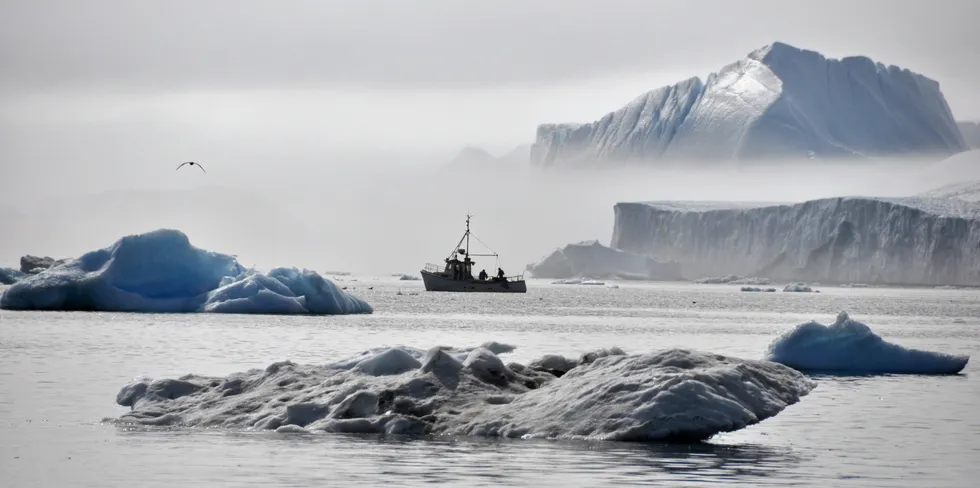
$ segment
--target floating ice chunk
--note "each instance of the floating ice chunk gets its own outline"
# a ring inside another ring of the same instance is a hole
[[[794,284],[787,284],[782,291],[787,292],[815,292],[811,287],[806,285],[802,283],[798,283]]]
[[[729,276],[715,277],[708,277],[695,280],[695,283],[704,284],[725,284],[748,285],[767,285],[771,284],[771,280],[767,278],[738,276],[734,275],[727,275]]]
[[[868,373],[918,374],[956,374],[965,368],[970,356],[955,355],[911,349],[887,342],[873,332],[867,325],[850,319],[847,313],[842,310],[834,323],[828,326],[813,321],[801,324],[782,334],[770,344],[765,358],[802,371],[819,371],[861,374]]]
[[[576,285],[585,285],[600,286],[605,285],[605,282],[600,281],[591,279],[583,278],[571,278],[567,279],[561,279],[552,281],[551,284]]]
[[[121,389],[115,401],[132,409],[112,422],[123,423],[275,430],[279,432],[342,432],[408,434],[445,434],[637,441],[668,439],[704,439],[716,433],[736,430],[769,418],[807,394],[816,384],[797,371],[777,363],[739,359],[679,349],[631,356],[616,348],[583,355],[578,362],[551,355],[533,363],[534,369],[515,363],[506,365],[487,347],[464,349],[434,347],[425,352],[411,347],[379,348],[322,366],[299,365],[286,361],[222,378],[188,375],[175,380],[139,379]],[[398,364],[393,372],[413,364],[420,355],[422,359],[416,369],[397,374],[375,375],[380,370],[362,365]],[[560,375],[541,371],[553,367]],[[468,350],[464,362],[456,357]]]
[[[329,314],[372,313],[372,308],[366,302],[345,292],[315,272],[293,268],[275,268],[266,274],[244,269],[232,256],[203,250],[191,245],[187,236],[180,231],[162,229],[152,232],[124,237],[108,248],[94,251],[19,281],[0,296],[0,308],[28,310],[82,310],[179,313],[205,312],[281,314]]]
[[[763,289],[763,288],[747,286],[740,287],[740,291],[745,292],[774,292],[777,290],[774,288],[767,288]]]

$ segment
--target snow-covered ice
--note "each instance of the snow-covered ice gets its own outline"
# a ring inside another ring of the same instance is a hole
[[[965,368],[969,360],[969,356],[952,355],[906,348],[886,341],[872,331],[866,324],[850,319],[848,313],[841,311],[832,325],[825,325],[812,321],[798,325],[782,334],[771,343],[765,359],[787,365],[800,371],[815,372],[837,372],[859,374],[873,373],[914,374],[956,374]]]
[[[651,91],[594,122],[582,124],[542,124],[537,131],[531,159],[538,165],[577,165],[595,161],[654,159],[726,159],[868,157],[921,154],[949,156],[969,148],[936,81],[905,69],[874,62],[866,57],[827,58],[819,53],[776,42],[751,52],[746,58],[726,66],[703,81],[697,77]]]
[[[672,280],[680,278],[679,267],[674,263],[663,263],[649,257],[607,247],[594,240],[569,244],[555,251],[538,262],[527,266],[527,270],[536,278],[564,279],[586,278],[636,280]]]
[[[980,209],[980,203],[957,198],[935,198],[918,196],[901,198],[869,197],[836,197],[779,205],[760,203],[754,207],[741,203],[729,205],[719,201],[708,207],[700,202],[657,202],[617,203],[614,207],[615,220],[611,245],[616,249],[678,263],[684,275],[703,276],[731,275],[762,276],[781,281],[818,281],[836,283],[943,285],[980,285]]]
[[[0,308],[23,310],[68,310],[176,313],[199,312],[271,314],[333,314],[372,313],[371,305],[341,290],[333,283],[313,271],[279,267],[263,273],[243,268],[234,257],[193,247],[185,234],[177,230],[161,229],[152,232],[123,237],[110,247],[90,252],[17,282],[0,296]]]
[[[922,193],[917,196],[928,198],[951,198],[980,203],[980,180],[965,181],[947,184]]]
[[[550,354],[527,365],[503,362],[499,355],[514,348],[492,342],[470,350],[439,347],[424,350],[401,346],[377,348],[324,366],[302,365],[284,361],[222,378],[188,375],[175,379],[140,378],[120,390],[115,401],[132,409],[111,422],[129,424],[271,430],[284,433],[313,432],[464,435],[522,438],[579,439],[619,441],[700,440],[721,432],[737,430],[772,417],[810,392],[817,384],[796,370],[774,362],[742,359],[681,349],[630,356],[617,348],[584,354],[577,360]]]

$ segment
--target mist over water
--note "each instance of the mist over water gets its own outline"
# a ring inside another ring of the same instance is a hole
[[[0,264],[13,267],[24,253],[68,257],[109,245],[123,235],[172,227],[186,232],[197,247],[238,255],[243,265],[308,267],[322,272],[326,270],[371,274],[416,273],[427,262],[440,263],[451,251],[463,232],[466,212],[473,213],[473,233],[502,258],[479,258],[477,268],[495,269],[498,264],[512,274],[566,243],[594,239],[608,245],[613,225],[613,204],[623,201],[686,200],[793,202],[832,196],[907,196],[966,177],[956,165],[941,171],[920,161],[834,162],[694,165],[690,164],[649,164],[644,170],[628,165],[602,171],[543,169],[525,165],[450,165],[440,154],[405,151],[401,157],[379,151],[373,156],[366,150],[362,154],[272,158],[269,153],[258,154],[230,151],[227,156],[201,160],[208,172],[188,167],[175,171],[177,156],[131,166],[124,179],[109,172],[95,182],[74,187],[33,188],[31,198],[7,199],[1,214],[5,236],[0,246]],[[473,252],[487,252],[481,241],[471,242]]]

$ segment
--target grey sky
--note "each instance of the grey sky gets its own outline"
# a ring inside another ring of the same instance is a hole
[[[412,171],[445,163],[464,145],[484,146],[499,155],[532,140],[539,123],[594,120],[649,90],[694,76],[704,76],[777,39],[833,57],[861,54],[938,79],[957,117],[980,118],[980,102],[974,91],[980,71],[977,1],[633,0],[349,0],[196,0],[1,0],[0,5],[0,163],[0,229],[14,237],[0,242],[0,266],[28,252],[69,255],[110,243],[124,233],[173,226],[187,230],[198,243],[272,264],[320,266],[336,261],[372,262],[379,252],[393,259],[384,266],[415,266],[455,236],[463,205],[447,205],[440,184],[457,192],[448,201],[464,201],[474,188],[501,188],[519,196],[503,208],[498,198],[482,199],[473,206],[487,237],[517,259],[506,266],[517,267],[571,240],[606,238],[611,228],[611,203],[621,199],[720,198],[727,195],[686,179],[676,183],[636,180],[529,185],[520,178],[486,174],[471,176],[465,188]],[[201,213],[160,204],[155,192],[184,192],[195,187]],[[97,194],[118,191],[137,202],[142,190],[161,208],[119,204],[120,199],[71,201],[80,194]],[[273,201],[313,230],[277,218],[275,207],[259,216],[248,196]],[[765,200],[772,176],[760,188],[720,178],[718,188],[735,187]],[[203,162],[207,175],[172,170],[186,159]],[[406,237],[395,254],[381,232]],[[785,190],[794,180],[814,192],[813,179],[788,176]],[[236,190],[234,199],[212,189],[214,185]],[[542,230],[541,219],[568,223]],[[846,177],[832,172],[833,189]]]
[[[293,0],[281,2],[250,0],[144,2],[128,0],[5,0],[0,8],[0,78],[8,89],[31,90],[94,87],[140,90],[173,90],[303,86],[329,84],[399,88],[461,87],[507,83],[552,83],[624,73],[648,73],[663,70],[704,74],[776,39],[834,56],[864,54],[886,63],[901,65],[955,85],[977,77],[980,67],[977,1],[896,1],[674,0],[506,0],[484,1],[444,0]]]

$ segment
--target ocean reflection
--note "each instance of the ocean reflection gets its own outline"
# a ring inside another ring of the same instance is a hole
[[[357,484],[393,483],[400,486],[449,482],[493,486],[592,486],[596,483],[609,484],[686,486],[713,483],[760,485],[783,483],[795,477],[792,471],[804,461],[804,456],[788,447],[751,444],[731,445],[710,443],[640,443],[495,439],[447,436],[419,437],[337,434],[279,434],[272,432],[232,432],[212,430],[158,429],[142,427],[116,429],[120,439],[133,448],[209,450],[220,447],[228,457],[208,469],[236,460],[242,471],[237,475],[249,477],[277,471],[276,484],[292,482],[282,478],[283,468],[279,460],[288,460],[288,472],[296,473],[295,484],[310,483],[310,471],[321,470]]]

